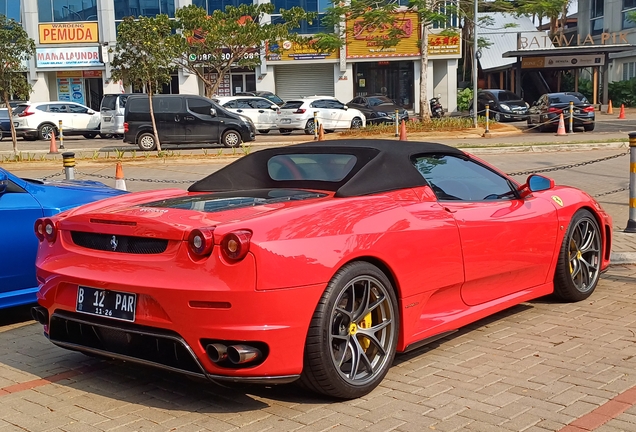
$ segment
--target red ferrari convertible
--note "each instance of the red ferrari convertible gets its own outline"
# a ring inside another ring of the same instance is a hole
[[[370,392],[382,381],[396,355],[437,339],[465,325],[519,303],[553,293],[563,301],[579,301],[591,295],[609,262],[611,243],[611,218],[590,195],[575,188],[555,186],[553,180],[534,174],[522,185],[480,160],[457,149],[438,144],[381,140],[341,140],[266,149],[250,154],[192,185],[187,191],[172,189],[122,195],[37,221],[34,231],[40,240],[36,273],[41,286],[34,314],[50,341],[64,348],[221,381],[272,383],[298,381],[307,388],[337,398],[356,398]]]

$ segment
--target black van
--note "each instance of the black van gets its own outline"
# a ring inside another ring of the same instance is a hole
[[[208,98],[195,95],[184,95],[153,95],[153,102],[154,115],[161,144],[220,143],[228,147],[237,147],[243,142],[254,141],[256,128],[250,119],[228,111]],[[124,116],[124,142],[136,144],[144,151],[150,151],[156,149],[156,142],[153,132],[148,99],[147,95],[140,94],[128,97],[126,104]]]

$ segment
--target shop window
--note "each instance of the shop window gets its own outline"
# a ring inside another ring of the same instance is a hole
[[[0,0],[0,14],[5,15],[8,19],[12,19],[18,22],[21,22],[21,13],[20,6],[21,2],[17,1],[5,0]]]
[[[603,24],[604,8],[604,0],[591,0],[590,26],[592,35],[595,35],[603,33],[603,29],[604,23]]]
[[[456,14],[457,6],[457,2],[452,0],[444,2],[444,3],[438,7],[438,12],[444,15],[448,18],[444,21],[435,21],[431,24],[434,29],[453,28],[458,28],[459,26],[457,12]]]
[[[313,34],[325,31],[328,31],[322,23],[323,14],[330,4],[330,0],[273,0],[275,12],[281,9],[290,9],[295,6],[302,7],[305,11],[318,13],[318,16],[310,23],[306,21],[301,22],[300,27],[293,29],[292,31],[302,34]],[[280,23],[284,21],[280,15],[273,14],[271,18],[272,23]]]
[[[242,4],[253,4],[253,0],[192,0],[192,4],[200,7],[206,9],[208,14],[212,14],[216,10],[226,11],[225,10],[227,6],[232,6],[237,7]]]
[[[153,17],[160,14],[165,14],[174,19],[175,9],[175,0],[115,0],[114,4],[115,8],[115,20],[122,20],[127,16],[140,17],[138,16]]]
[[[627,62],[622,64],[622,67],[623,81],[626,81],[636,77],[636,62]]]
[[[63,22],[86,21],[98,21],[96,0],[38,0],[38,14],[39,22]]]

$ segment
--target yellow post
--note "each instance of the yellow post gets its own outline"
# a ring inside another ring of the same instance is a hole
[[[624,231],[628,233],[636,233],[636,132],[631,132],[629,135],[630,157],[630,173],[629,196],[629,216],[627,226]]]

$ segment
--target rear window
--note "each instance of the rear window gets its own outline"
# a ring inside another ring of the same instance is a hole
[[[572,102],[576,104],[581,103],[580,99],[574,96],[568,95],[558,95],[554,96],[549,96],[549,103],[552,104],[569,104],[569,102]]]
[[[285,155],[277,155],[270,158],[267,163],[268,173],[272,180],[279,181],[297,180],[312,181],[340,182],[351,172],[357,161],[356,156],[348,154],[289,154]]]
[[[281,109],[296,109],[300,108],[303,104],[305,102],[301,101],[286,101],[281,107]]]
[[[24,112],[29,106],[30,105],[22,104],[24,105],[19,105],[14,108],[13,110],[13,114],[16,115],[17,115]]]
[[[101,109],[104,110],[102,109],[114,110],[116,106],[116,102],[117,96],[113,95],[105,95],[103,99],[101,105]]]

